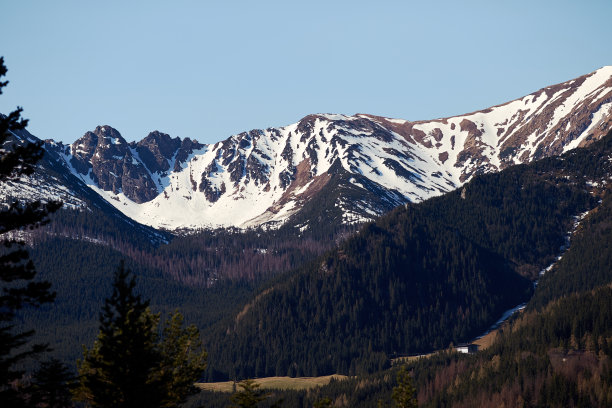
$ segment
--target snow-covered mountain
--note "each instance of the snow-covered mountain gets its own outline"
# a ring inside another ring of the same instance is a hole
[[[139,142],[127,143],[120,133],[109,126],[99,126],[70,145],[47,141],[46,148],[57,155],[65,167],[127,216],[143,224],[169,229],[236,226],[279,225],[290,219],[306,229],[311,222],[326,222],[332,216],[347,222],[370,219],[402,203],[420,201],[456,188],[478,174],[497,171],[510,165],[528,162],[585,145],[603,135],[612,126],[612,65],[570,81],[545,88],[519,99],[480,111],[454,117],[415,122],[362,114],[351,116],[327,114],[310,115],[289,126],[244,132],[212,145],[204,145],[189,139],[181,140],[156,131]]]
[[[82,178],[74,175],[67,169],[64,156],[56,154],[61,146],[51,141],[45,141],[47,150],[44,155],[36,164],[34,172],[31,176],[23,175],[17,179],[8,180],[0,184],[0,206],[7,206],[18,200],[47,202],[55,199],[63,203],[63,209],[80,210],[79,215],[66,218],[58,217],[58,212],[51,217],[55,220],[45,230],[47,234],[63,236],[115,246],[125,240],[131,240],[138,248],[150,244],[155,246],[168,241],[169,235],[148,226],[139,224],[118,210],[83,182]],[[11,133],[0,150],[12,150],[13,146],[39,142],[39,140],[24,129]],[[27,231],[26,235],[31,236],[32,231]]]

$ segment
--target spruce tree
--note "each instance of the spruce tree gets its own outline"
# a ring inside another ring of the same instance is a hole
[[[121,263],[114,276],[112,295],[106,299],[100,317],[100,330],[96,341],[91,349],[84,348],[84,358],[77,363],[80,382],[75,394],[77,400],[83,401],[94,407],[122,408],[120,407],[154,407],[159,400],[160,386],[160,379],[156,378],[155,371],[160,364],[160,356],[156,349],[157,335],[156,330],[160,315],[153,314],[149,308],[149,303],[134,293],[135,280]]]
[[[159,337],[158,332],[159,314],[151,313],[148,302],[135,293],[135,280],[122,262],[114,276],[112,295],[106,299],[100,317],[100,331],[92,349],[84,349],[84,358],[77,363],[79,374],[79,384],[75,391],[75,398],[93,407],[149,407],[178,407],[188,396],[197,391],[193,384],[198,380],[206,366],[206,354],[195,326],[183,327],[183,317],[177,311],[169,318]]]
[[[186,397],[200,391],[193,384],[202,374],[206,366],[207,353],[204,349],[200,338],[198,329],[193,325],[183,328],[184,318],[180,312],[176,311],[168,319],[162,333],[162,338],[159,345],[161,357],[160,375],[165,387],[165,394],[162,399],[162,407],[173,407],[185,401]]]
[[[395,407],[402,408],[417,408],[418,404],[417,400],[415,396],[416,392],[412,378],[406,366],[402,366],[398,372],[397,377],[397,386],[394,387],[392,393],[392,398],[395,404]]]
[[[313,408],[328,408],[332,407],[332,402],[330,398],[326,397],[323,398],[318,400],[313,404]]]
[[[47,345],[33,345],[29,343],[34,332],[33,330],[24,330],[15,323],[15,318],[20,310],[27,307],[36,307],[54,300],[55,294],[50,291],[50,282],[34,281],[36,272],[23,241],[14,238],[25,230],[34,228],[48,222],[48,215],[60,207],[61,203],[54,201],[43,202],[39,201],[30,202],[16,201],[9,202],[5,201],[0,204],[0,282],[2,286],[0,294],[0,400],[2,406],[18,407],[24,405],[24,391],[17,386],[24,372],[22,368],[26,360],[48,350]],[[22,108],[18,108],[5,116],[0,113],[0,183],[16,181],[21,177],[31,175],[34,171],[36,162],[43,156],[42,142],[32,143],[17,136],[26,127],[27,121],[21,117]],[[4,63],[4,59],[0,56],[0,78],[6,75],[7,69]],[[0,82],[0,94],[9,81]]]
[[[71,389],[74,384],[74,377],[70,370],[60,361],[56,359],[52,359],[42,363],[37,371],[33,374],[32,381],[32,386],[30,392],[30,401],[32,405],[41,408],[68,408],[73,407]]]
[[[237,384],[242,389],[235,393],[230,397],[231,401],[236,404],[231,407],[235,408],[256,408],[259,403],[267,399],[270,395],[259,388],[260,384],[251,379],[246,379]]]

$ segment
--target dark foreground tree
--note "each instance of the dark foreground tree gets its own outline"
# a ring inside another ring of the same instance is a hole
[[[317,401],[313,404],[313,408],[331,408],[332,406],[332,402],[330,398],[326,397],[323,398]]]
[[[417,408],[418,404],[415,394],[416,394],[416,390],[413,384],[413,380],[407,368],[404,366],[398,371],[397,378],[397,386],[394,387],[392,393],[392,398],[394,401],[395,407],[402,408]]]
[[[199,377],[205,367],[206,352],[202,348],[198,330],[193,326],[182,329],[183,317],[177,312],[167,322],[161,339],[158,335],[159,314],[153,314],[149,308],[149,302],[134,293],[135,281],[128,270],[121,264],[114,276],[112,296],[106,299],[100,318],[100,331],[92,349],[84,349],[84,358],[77,363],[79,374],[79,385],[75,392],[76,399],[94,407],[176,407],[195,389],[191,386]]]
[[[230,399],[234,404],[235,402],[234,408],[256,408],[260,402],[266,400],[270,395],[260,389],[260,385],[251,379],[246,379],[237,384],[242,389],[232,395]]]
[[[161,363],[160,370],[162,381],[165,387],[165,394],[162,406],[167,407],[172,407],[185,401],[186,397],[200,391],[194,385],[194,381],[200,378],[206,366],[207,355],[200,338],[198,329],[193,325],[183,328],[184,317],[176,310],[166,323],[162,333],[162,338],[158,348],[161,354]]]
[[[30,390],[30,401],[32,406],[43,408],[66,408],[73,407],[71,391],[75,379],[72,372],[60,361],[56,359],[52,359],[49,361],[41,363],[40,367],[34,374],[32,378],[32,386]]]
[[[95,407],[126,407],[150,406],[160,399],[158,395],[160,386],[159,378],[155,378],[155,369],[160,365],[160,356],[156,349],[157,336],[156,332],[159,316],[152,313],[148,307],[150,303],[134,293],[135,281],[121,263],[114,276],[112,295],[106,299],[100,317],[100,331],[92,349],[84,349],[84,359],[77,364],[81,382],[76,394],[78,400],[84,401]]]
[[[23,368],[24,361],[49,349],[46,345],[29,345],[33,330],[24,330],[15,323],[15,317],[20,310],[28,306],[37,307],[45,303],[53,301],[55,295],[50,290],[50,283],[34,280],[36,273],[23,241],[15,238],[23,231],[34,228],[48,222],[48,215],[60,207],[61,203],[53,201],[45,202],[9,202],[5,201],[0,203],[0,257],[0,283],[2,287],[0,295],[0,406],[20,407],[25,404],[25,391],[19,387],[21,378],[24,373]],[[32,174],[36,163],[43,155],[41,143],[32,143],[18,139],[16,133],[25,128],[27,120],[21,118],[22,108],[5,115],[0,114],[0,183],[7,183]],[[6,74],[7,70],[2,57],[0,57],[0,79]],[[9,81],[0,82],[0,94]]]
[[[261,402],[266,406],[272,408],[279,408],[283,405],[283,400],[282,398],[272,403],[268,400],[273,394],[265,392],[260,388],[260,384],[251,379],[246,379],[237,384],[241,389],[230,396],[230,400],[235,404],[230,407],[235,408],[257,408]]]

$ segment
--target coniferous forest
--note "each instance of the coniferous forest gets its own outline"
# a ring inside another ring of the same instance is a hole
[[[529,164],[510,167],[496,174],[479,175],[457,190],[421,203],[401,205],[372,223],[344,226],[324,224],[302,230],[291,224],[275,230],[215,230],[180,236],[135,224],[125,217],[110,217],[92,195],[92,211],[61,209],[61,202],[10,202],[0,212],[3,246],[0,256],[2,291],[0,298],[0,405],[16,407],[118,406],[268,406],[272,407],[389,406],[464,407],[497,406],[552,407],[612,406],[612,192],[608,184],[612,171],[612,132],[585,148]],[[44,154],[39,143],[18,144],[11,138],[26,127],[20,109],[0,118],[1,156],[0,182],[12,182],[32,173]],[[309,391],[262,390],[253,378],[318,376],[340,373],[349,377]],[[504,312],[526,302],[526,307],[497,330],[489,346],[473,355],[460,355],[451,347],[482,335]],[[233,394],[196,390],[194,381],[235,380],[237,385]],[[428,358],[404,359],[429,352]],[[0,58],[0,78],[7,72]],[[315,201],[306,210],[317,211]]]
[[[531,280],[558,256],[577,215],[597,206],[598,197],[587,192],[587,179],[605,177],[610,168],[605,154],[596,166],[584,159],[596,151],[603,152],[610,143],[609,137],[590,150],[538,162],[532,165],[512,167],[500,173],[480,176],[456,191],[420,204],[400,207],[376,222],[365,226],[360,232],[329,253],[296,271],[282,276],[265,288],[237,316],[221,325],[208,345],[211,351],[209,378],[236,378],[279,375],[299,376],[338,373],[352,375],[380,370],[388,364],[390,357],[433,351],[455,343],[468,341],[480,334],[506,310],[527,300],[532,290]]]
[[[446,349],[427,358],[413,360],[406,365],[413,377],[420,407],[445,407],[519,406],[530,407],[606,407],[612,405],[612,295],[609,258],[610,224],[611,192],[604,182],[592,192],[597,199],[595,206],[580,222],[571,238],[571,244],[558,262],[540,280],[524,312],[512,319],[497,332],[491,346],[475,355],[463,355]],[[373,374],[363,374],[310,391],[284,391],[273,394],[296,407],[312,406],[323,397],[340,406],[365,407],[390,404],[391,390],[398,385],[394,375],[396,367]],[[584,180],[595,180],[607,177],[612,134],[589,149],[572,152],[560,159],[545,160],[529,167],[542,176],[552,169],[565,175],[572,185],[582,185]],[[223,394],[208,392],[199,396],[220,407],[229,406]],[[571,173],[587,175],[573,178]]]

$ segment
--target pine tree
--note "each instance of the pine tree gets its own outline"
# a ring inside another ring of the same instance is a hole
[[[398,385],[393,388],[392,395],[396,407],[401,408],[417,408],[418,404],[417,400],[415,396],[416,392],[411,375],[410,374],[404,365],[398,372],[397,377],[397,381]]]
[[[323,398],[318,400],[313,404],[313,408],[328,408],[332,407],[332,402],[330,398],[326,397]]]
[[[48,215],[58,209],[62,204],[53,200],[43,204],[41,201],[25,202],[16,201],[0,203],[0,245],[0,282],[2,289],[0,296],[0,400],[3,406],[17,407],[24,404],[23,392],[15,386],[24,373],[22,369],[17,368],[29,358],[36,356],[49,349],[46,345],[33,345],[28,343],[35,331],[20,329],[14,322],[17,312],[26,307],[36,307],[54,300],[55,294],[50,291],[50,282],[34,281],[36,272],[23,241],[11,238],[11,234],[36,227],[48,222]],[[0,114],[0,184],[17,180],[22,176],[32,175],[36,162],[43,156],[42,143],[21,142],[15,135],[26,127],[28,121],[21,118],[22,109],[18,108],[6,116]],[[4,59],[0,56],[0,78],[6,75],[7,69],[4,63]],[[9,81],[0,82],[0,94]]]
[[[207,356],[200,339],[199,332],[195,326],[183,327],[183,316],[177,311],[167,321],[160,337],[158,333],[159,315],[150,312],[149,303],[134,293],[136,282],[122,262],[114,276],[112,295],[105,302],[100,318],[100,331],[92,349],[85,348],[83,360],[77,363],[79,374],[79,384],[75,392],[75,398],[94,407],[145,407],[149,408],[164,407],[176,407],[197,390],[193,385],[205,369]]]
[[[71,391],[75,378],[68,368],[60,361],[56,359],[52,359],[49,361],[41,363],[40,367],[34,374],[32,378],[31,398],[30,401],[32,405],[41,408],[68,408],[73,407]]]
[[[246,379],[237,384],[242,389],[231,396],[231,401],[236,404],[233,408],[256,408],[261,401],[263,401],[270,396],[258,387],[261,385],[250,379]]]
[[[201,376],[206,366],[207,354],[200,339],[198,329],[193,325],[183,328],[184,317],[176,310],[173,315],[168,319],[163,330],[160,348],[162,360],[160,372],[166,387],[164,399],[162,406],[167,407],[172,407],[185,401],[186,397],[199,391],[194,385],[194,381]]]
[[[106,299],[100,317],[100,331],[97,339],[91,349],[84,348],[84,358],[77,363],[80,380],[80,384],[75,393],[76,399],[85,402],[94,407],[156,407],[160,398],[160,378],[156,378],[155,371],[160,364],[160,356],[156,348],[157,336],[156,332],[159,316],[152,313],[149,308],[149,303],[134,293],[135,280],[122,263],[114,275],[113,290],[112,295]]]

